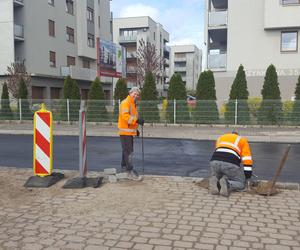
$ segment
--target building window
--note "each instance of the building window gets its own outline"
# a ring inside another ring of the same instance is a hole
[[[95,43],[94,36],[93,34],[88,33],[88,46],[94,48],[95,47]]]
[[[297,4],[295,5],[300,4],[300,0],[282,0],[282,5],[294,5]]]
[[[67,42],[68,41],[72,43],[74,43],[74,29],[70,28],[71,27],[66,27],[67,38]]]
[[[155,31],[153,34],[154,42],[156,38],[156,36]]]
[[[100,16],[98,16],[98,26],[100,29]]]
[[[87,20],[91,22],[94,22],[94,10],[88,7],[87,10]]]
[[[67,56],[67,65],[68,67],[72,65],[75,66],[75,57],[69,56]]]
[[[55,35],[55,22],[51,20],[48,20],[48,22],[49,36],[50,36],[54,37]]]
[[[281,51],[284,52],[297,52],[298,50],[298,32],[296,31],[283,31],[285,32],[281,32]]]
[[[52,51],[49,52],[50,62],[50,67],[56,67],[56,53]]]
[[[74,14],[74,4],[73,0],[66,0],[66,12],[72,15]]]
[[[54,6],[54,0],[48,0],[48,4]]]
[[[83,64],[83,68],[88,68],[89,70],[90,66],[90,61],[85,59],[84,58],[82,62]]]

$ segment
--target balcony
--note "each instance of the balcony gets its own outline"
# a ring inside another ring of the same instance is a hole
[[[168,59],[169,59],[170,54],[170,50],[171,50],[169,46],[165,45],[164,46],[164,51],[163,49],[164,53],[164,57]]]
[[[208,69],[215,70],[225,70],[226,68],[227,55],[225,52],[224,54],[220,54],[208,55]]]
[[[24,0],[13,0],[13,3],[15,7],[24,6]]]
[[[74,79],[84,80],[93,81],[96,77],[97,73],[96,70],[85,68],[80,68],[73,66],[68,66],[70,67],[64,66],[62,67],[61,68],[61,76],[63,76],[65,77],[69,75]]]
[[[14,37],[15,41],[24,41],[24,29],[23,25],[20,25],[14,24]]]
[[[208,26],[211,27],[222,27],[227,26],[228,21],[227,20],[228,12],[226,11],[212,11],[214,12],[209,12],[209,17]]]
[[[120,45],[122,42],[122,44],[127,43],[136,43],[137,39],[137,35],[133,35],[131,36],[121,36],[119,37],[119,41]]]

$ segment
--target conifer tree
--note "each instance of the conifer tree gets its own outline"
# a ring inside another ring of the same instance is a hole
[[[263,100],[262,101],[261,105],[258,112],[258,122],[261,124],[267,124],[276,125],[280,124],[282,117],[282,106],[279,87],[278,78],[275,66],[271,64],[267,69],[265,77],[262,92],[261,90]]]
[[[1,105],[0,118],[6,120],[11,120],[13,118],[13,114],[10,105],[9,94],[7,85],[5,82],[3,85],[1,99]]]
[[[119,110],[119,100],[120,102],[123,100],[128,96],[128,92],[126,80],[123,78],[121,78],[117,81],[114,93],[114,99],[115,103],[114,108],[114,120],[116,121],[118,120]]]
[[[150,122],[150,123],[159,121],[159,115],[158,106],[156,85],[154,76],[151,72],[147,72],[145,76],[145,80],[141,93],[140,113],[140,117],[144,119],[145,119],[146,122]]]
[[[190,120],[190,118],[186,100],[187,95],[185,86],[184,85],[180,74],[175,73],[171,78],[168,91],[168,96],[167,119],[168,122],[173,123],[174,121],[174,100],[176,100],[176,123],[188,123]]]
[[[250,120],[248,103],[248,99],[249,93],[247,87],[247,83],[246,76],[243,65],[240,65],[230,91],[229,101],[226,106],[225,117],[226,122],[233,124],[235,121],[235,117],[236,107],[237,109],[237,123],[240,124],[247,124]],[[237,107],[236,104],[236,100],[237,102]]]
[[[21,107],[22,119],[28,120],[32,119],[32,111],[30,110],[30,106],[29,102],[27,98],[28,98],[28,92],[27,87],[25,82],[22,77],[19,83],[18,94],[17,96],[19,100],[20,98],[21,100]],[[20,111],[20,105],[18,102],[18,107]]]
[[[296,85],[295,92],[295,100],[293,106],[292,114],[292,118],[293,124],[298,125],[300,124],[300,75],[298,78],[298,81]]]
[[[102,121],[107,121],[108,115],[105,105],[105,97],[104,92],[100,80],[97,76],[96,78],[92,83],[91,87],[88,94],[88,104],[87,115],[88,121],[97,121],[95,122]]]
[[[198,123],[215,123],[219,120],[218,110],[216,102],[215,80],[214,79],[213,72],[209,70],[201,73],[198,80],[196,95],[197,103],[195,111],[193,113],[194,120]]]

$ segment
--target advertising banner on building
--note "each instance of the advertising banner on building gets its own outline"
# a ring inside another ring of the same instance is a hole
[[[126,49],[121,46],[108,41],[97,39],[97,50],[98,54],[97,65],[98,68],[97,73],[98,76],[103,76],[119,78],[124,77],[125,72],[124,71],[126,60],[125,56],[126,56],[125,50]]]

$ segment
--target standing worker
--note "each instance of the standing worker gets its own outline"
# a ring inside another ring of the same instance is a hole
[[[239,191],[245,188],[246,179],[251,178],[252,174],[252,166],[253,164],[251,152],[249,144],[246,138],[239,136],[237,132],[233,131],[232,133],[222,135],[217,139],[216,144],[216,148],[213,154],[211,159],[210,164],[212,175],[209,181],[209,185],[210,193],[214,195],[220,194],[220,195],[228,197],[231,191]],[[241,167],[241,163],[243,164],[243,168]]]
[[[137,106],[136,102],[140,95],[140,91],[138,87],[132,87],[127,98],[122,101],[120,105],[118,122],[118,126],[119,132],[122,148],[122,159],[121,166],[122,170],[126,172],[129,179],[136,180],[141,180],[141,179],[137,171],[133,169],[132,161],[133,153],[133,136],[139,136],[138,125],[144,126],[144,119],[139,119],[138,115]]]

